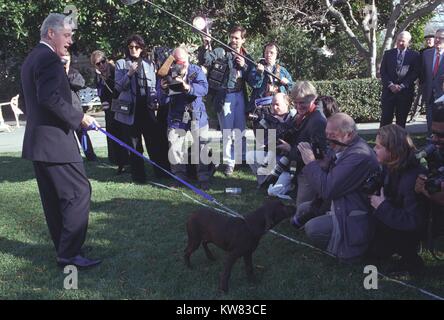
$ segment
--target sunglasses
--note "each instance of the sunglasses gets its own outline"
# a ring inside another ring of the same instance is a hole
[[[98,62],[94,64],[98,67],[103,64],[105,64],[107,60],[105,59],[107,58],[101,58],[103,59]]]
[[[142,48],[139,46],[134,46],[130,45],[128,47],[131,51],[133,49],[138,50]]]

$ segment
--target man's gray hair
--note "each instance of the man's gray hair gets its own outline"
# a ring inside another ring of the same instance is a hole
[[[294,86],[291,92],[291,98],[294,100],[298,99],[302,99],[313,100],[317,98],[317,91],[313,84],[311,82],[307,81],[297,81]]]
[[[409,43],[412,38],[412,36],[410,32],[406,31],[403,31],[399,33],[397,37],[398,38],[400,38],[404,36],[404,37],[408,39]]]
[[[54,13],[50,13],[45,19],[42,24],[40,31],[40,35],[41,39],[47,39],[49,29],[58,30],[60,30],[64,28],[67,23],[69,26],[69,18],[66,16],[62,14]]]
[[[444,29],[443,28],[439,28],[441,29],[436,30],[435,34],[438,33],[444,33]]]
[[[357,132],[357,127],[355,122],[352,117],[345,113],[336,113],[329,117],[328,122],[334,122],[336,126],[337,130],[343,133],[351,133],[356,134]]]

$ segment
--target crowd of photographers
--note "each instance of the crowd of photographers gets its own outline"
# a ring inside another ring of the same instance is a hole
[[[294,81],[288,71],[278,63],[279,46],[272,42],[263,47],[263,58],[255,65],[243,46],[247,36],[244,28],[237,26],[230,31],[230,52],[220,47],[213,49],[209,38],[205,38],[197,53],[197,64],[190,63],[189,53],[181,46],[173,51],[156,51],[154,61],[147,59],[145,43],[139,35],[128,38],[125,58],[111,64],[102,51],[95,51],[90,58],[96,70],[96,79],[99,95],[105,107],[107,128],[139,152],[143,152],[142,135],[151,159],[183,180],[191,179],[187,165],[190,140],[200,155],[207,147],[209,126],[207,108],[215,108],[223,136],[223,171],[226,176],[232,176],[239,159],[248,163],[257,179],[257,187],[266,189],[269,195],[284,197],[291,191],[295,195],[297,210],[291,220],[292,225],[303,229],[314,244],[342,259],[352,261],[365,257],[377,264],[396,253],[401,257],[394,268],[419,274],[424,264],[417,252],[421,240],[437,232],[436,221],[443,221],[444,211],[444,104],[427,102],[430,136],[426,145],[418,151],[404,127],[406,114],[402,113],[403,123],[399,126],[391,123],[393,108],[387,106],[403,100],[402,92],[408,92],[410,101],[410,86],[400,80],[409,71],[420,72],[421,67],[417,63],[408,70],[402,68],[403,39],[398,39],[397,70],[390,81],[385,81],[390,92],[383,92],[382,105],[384,120],[377,134],[373,150],[358,134],[356,124],[350,116],[340,111],[333,97],[318,96],[316,88],[308,81]],[[143,160],[109,140],[109,157],[121,173],[129,163],[133,181],[140,183],[146,182]],[[215,170],[214,164],[204,164],[200,156],[195,160],[195,177],[203,190],[208,189],[210,179]],[[257,139],[255,151],[246,152],[244,131],[250,120]],[[382,66],[386,79],[389,61],[386,55]],[[242,154],[236,154],[235,141],[242,143]],[[430,66],[436,68],[436,59],[443,59],[437,54]],[[267,132],[273,128],[275,135],[271,141]],[[444,44],[442,29],[436,32]],[[155,174],[162,177],[163,172],[156,167]],[[442,87],[444,78],[435,81]],[[442,45],[435,50],[442,55]],[[436,223],[430,230],[430,222]],[[425,62],[423,68],[429,67]]]

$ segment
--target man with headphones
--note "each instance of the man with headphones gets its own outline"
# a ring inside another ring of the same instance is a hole
[[[288,71],[283,67],[276,63],[279,56],[280,49],[275,42],[269,42],[264,46],[263,53],[263,57],[260,61],[255,69],[251,72],[250,76],[249,83],[254,84],[249,104],[247,108],[247,112],[252,111],[255,107],[255,100],[261,98],[268,96],[272,96],[279,92],[287,94],[291,91],[293,84],[292,78]],[[268,74],[265,74],[265,69],[272,73],[280,79],[280,81]]]

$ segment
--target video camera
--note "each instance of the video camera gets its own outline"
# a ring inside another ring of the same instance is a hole
[[[154,49],[154,56],[155,62],[158,67],[158,76],[167,80],[168,88],[171,90],[170,95],[174,94],[178,94],[184,92],[183,82],[176,80],[177,78],[181,78],[184,70],[185,65],[176,63],[174,56],[172,54],[172,50],[164,47]]]
[[[425,147],[416,153],[415,155],[417,159],[425,158],[427,162],[428,168],[428,172],[427,179],[425,183],[425,189],[431,194],[433,194],[442,191],[441,186],[444,181],[444,152],[438,149],[434,144],[430,143]]]
[[[278,179],[281,173],[285,171],[289,171],[290,167],[291,159],[287,156],[282,156],[277,162],[275,166],[271,172],[259,185],[259,187],[266,186],[270,184],[274,184]],[[315,158],[319,160],[324,158],[324,153],[321,146],[319,139],[314,136],[311,140],[310,145],[313,151]],[[301,159],[301,155],[298,149],[297,151],[298,155]]]

